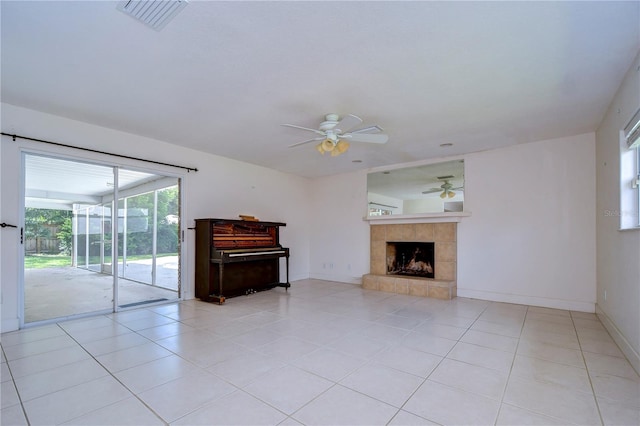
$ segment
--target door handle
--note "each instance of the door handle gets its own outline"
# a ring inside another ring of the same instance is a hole
[[[1,224],[0,222],[0,228],[7,228],[5,227],[13,228],[17,228],[17,226],[15,225],[13,225],[2,222]],[[20,244],[23,244],[24,238],[24,228],[21,227],[20,230]]]

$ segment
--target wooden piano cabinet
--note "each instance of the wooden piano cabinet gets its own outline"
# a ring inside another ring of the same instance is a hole
[[[279,227],[287,224],[275,222],[260,222],[220,219],[196,219],[196,253],[195,296],[204,301],[222,304],[227,298],[270,289],[277,286],[289,289],[289,249],[281,247],[279,243]],[[286,282],[280,282],[280,260],[284,256],[286,267]]]

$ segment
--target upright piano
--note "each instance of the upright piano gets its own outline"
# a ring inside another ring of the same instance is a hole
[[[196,219],[196,253],[195,296],[203,301],[224,304],[225,298],[248,294],[277,287],[289,288],[289,249],[281,246],[279,242],[279,227],[287,225],[285,223],[241,220],[219,219]],[[280,258],[285,258],[286,268],[286,282],[280,282]]]

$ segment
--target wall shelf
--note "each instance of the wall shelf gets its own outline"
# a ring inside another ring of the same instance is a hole
[[[371,225],[380,224],[412,223],[431,223],[454,222],[460,222],[462,218],[471,216],[471,212],[443,212],[439,213],[424,213],[420,214],[398,215],[374,216],[367,216],[363,218],[364,221],[368,221]]]

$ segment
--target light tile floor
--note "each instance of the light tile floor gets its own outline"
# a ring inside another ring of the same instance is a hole
[[[288,293],[279,288],[245,297],[229,299],[223,307],[194,300],[32,328],[1,335],[1,425],[40,424],[106,425],[319,424],[331,425],[420,424],[511,425],[535,424],[554,425],[579,424],[640,425],[640,379],[594,314],[490,302],[461,298],[445,301],[364,290],[354,285],[314,280],[295,281]]]

